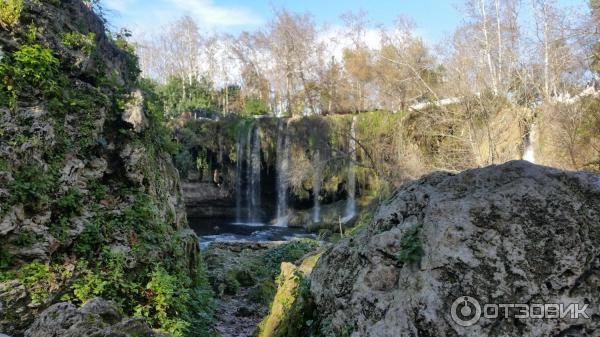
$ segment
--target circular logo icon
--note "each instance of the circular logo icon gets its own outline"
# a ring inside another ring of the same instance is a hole
[[[468,327],[476,324],[481,317],[482,312],[481,307],[478,301],[472,297],[466,296],[461,296],[454,301],[451,308],[451,316],[454,321],[461,326]]]

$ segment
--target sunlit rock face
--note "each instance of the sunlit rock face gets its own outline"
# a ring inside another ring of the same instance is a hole
[[[354,336],[589,336],[596,335],[599,328],[597,300],[600,296],[600,256],[598,252],[600,235],[600,175],[565,172],[515,160],[503,165],[465,171],[459,174],[435,173],[401,187],[391,199],[382,205],[371,224],[355,237],[344,240],[325,253],[312,274],[311,292],[317,307],[321,332]],[[513,310],[510,318],[482,318],[467,328],[452,320],[451,309],[454,301],[462,296],[470,296],[478,301],[482,307],[486,304],[519,304],[548,303],[589,305],[586,313],[590,318],[515,319]]]

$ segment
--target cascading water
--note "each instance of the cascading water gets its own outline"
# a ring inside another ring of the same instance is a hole
[[[356,147],[356,129],[355,131],[356,116],[354,116],[352,120],[350,132],[349,143],[350,158],[348,168],[348,187],[347,189],[348,197],[344,216],[342,221],[346,222],[352,219],[356,214],[356,201],[355,197],[356,191],[356,175],[355,166],[357,158]]]
[[[314,164],[313,185],[314,202],[313,213],[313,219],[312,219],[314,223],[319,223],[321,219],[321,210],[319,197],[321,188],[321,171],[320,154],[318,150],[316,150],[314,156],[314,161],[313,166]]]
[[[252,223],[260,223],[261,221],[260,217],[261,199],[261,148],[260,131],[259,127],[255,127],[250,133],[252,138],[249,142],[250,144],[250,148],[248,161],[249,165],[249,187],[248,191],[249,197],[249,206],[248,204],[249,215],[248,220]]]
[[[236,207],[236,223],[241,223],[242,192],[242,186],[243,182],[242,175],[244,156],[243,150],[244,150],[243,136],[240,131],[236,136],[236,183],[235,187]]]
[[[287,227],[288,223],[288,209],[287,202],[288,180],[289,156],[289,149],[290,143],[286,133],[287,133],[287,121],[281,118],[278,123],[277,150],[276,148],[277,162],[277,212],[275,225],[283,227]]]
[[[523,155],[523,159],[532,163],[535,163],[535,144],[537,131],[537,127],[535,123],[531,123],[529,131],[527,134],[524,141],[525,149]]]

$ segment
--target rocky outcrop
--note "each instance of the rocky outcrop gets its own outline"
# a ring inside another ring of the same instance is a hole
[[[318,313],[320,335],[385,337],[408,336],[596,336],[600,328],[598,301],[600,297],[600,201],[600,175],[566,172],[518,161],[502,165],[464,171],[460,174],[434,173],[401,188],[381,206],[372,222],[355,236],[342,241],[325,253],[312,273],[310,290]],[[511,309],[508,318],[483,317],[471,326],[461,325],[466,319],[476,317],[476,305],[470,305],[453,319],[452,308],[454,302],[464,309],[463,296],[470,296],[481,304],[570,304],[589,305],[586,312],[590,319],[581,318],[519,319]]]
[[[200,284],[198,238],[188,227],[179,176],[168,151],[171,139],[158,114],[153,110],[144,93],[149,92],[137,79],[139,71],[132,47],[121,35],[107,35],[102,19],[92,11],[93,4],[79,0],[49,1],[23,0],[23,9],[16,24],[9,29],[0,28],[0,209],[0,331],[17,337],[46,309],[64,298],[76,304],[96,296],[118,299],[130,316],[140,299],[153,297],[140,294],[152,278],[153,271],[177,275],[172,281],[182,293]],[[69,304],[53,307],[51,314],[76,312]],[[103,285],[92,290],[75,293],[78,286],[87,287],[90,282]],[[178,309],[168,311],[180,316],[184,314]],[[152,327],[166,328],[155,320]],[[109,278],[109,273],[126,276]],[[119,288],[120,281],[128,286]]]
[[[113,337],[117,336],[124,337],[168,337],[169,335],[153,331],[142,318],[124,318],[115,303],[98,298],[86,302],[79,310],[73,304],[64,302],[54,304],[43,312],[39,316],[32,325],[25,333],[25,337],[77,337],[84,336]]]
[[[235,203],[229,190],[223,187],[220,187],[211,182],[192,181],[182,183],[183,194],[187,211],[188,217],[207,218],[235,218]]]

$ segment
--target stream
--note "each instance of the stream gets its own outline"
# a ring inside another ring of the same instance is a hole
[[[190,226],[200,238],[200,245],[203,250],[211,243],[216,241],[237,242],[289,241],[298,238],[316,238],[316,235],[301,228],[293,228],[273,225],[269,225],[262,223],[237,223],[228,221],[224,219],[215,221],[214,219],[198,218],[189,218],[188,221]]]

